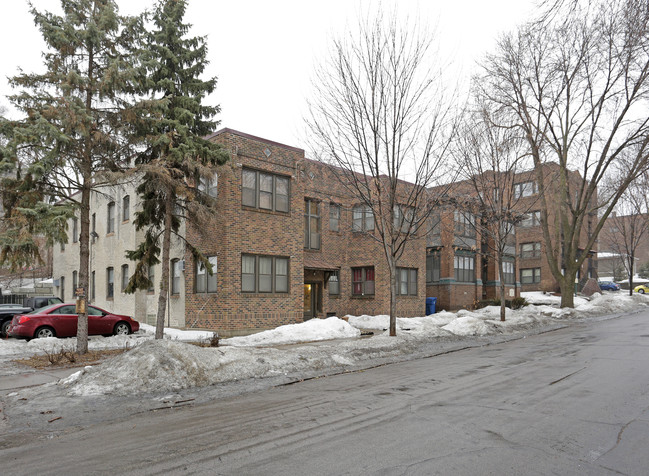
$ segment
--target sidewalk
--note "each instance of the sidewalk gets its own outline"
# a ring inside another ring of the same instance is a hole
[[[71,367],[67,368],[50,369],[27,371],[19,374],[5,375],[0,375],[0,395],[6,395],[10,393],[24,388],[31,387],[53,382],[57,382],[59,379],[64,378],[82,369],[84,367]]]

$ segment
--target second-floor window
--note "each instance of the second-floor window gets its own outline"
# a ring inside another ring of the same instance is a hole
[[[340,205],[335,204],[330,202],[329,209],[329,229],[336,232],[340,231],[340,219],[341,209]]]
[[[357,296],[374,295],[375,291],[375,280],[374,267],[364,267],[360,268],[352,268],[352,295]]]
[[[531,243],[524,243],[520,244],[520,257],[524,259],[527,258],[541,258],[541,242],[533,242]]]
[[[535,181],[530,181],[514,184],[514,198],[518,199],[518,198],[530,196],[536,194],[538,191],[537,185]]]
[[[402,232],[407,233],[410,229],[414,220],[414,208],[406,206],[399,205],[395,205],[394,210],[394,229]]]
[[[354,207],[352,211],[352,232],[365,232],[374,230],[374,217],[372,209],[366,205],[360,205]]]
[[[304,234],[304,249],[320,249],[321,236],[320,229],[321,220],[320,215],[320,203],[310,199],[306,199],[305,202],[304,227],[305,225]]]
[[[78,226],[78,219],[75,217],[73,217],[72,222],[72,242],[74,243],[78,242],[79,233]]]
[[[456,210],[454,214],[455,224],[455,232],[457,236],[462,236],[471,238],[475,238],[476,234],[475,223],[476,225],[476,220],[475,215],[470,213]]]
[[[211,178],[199,178],[198,190],[216,199],[218,190],[218,175],[214,174]]]
[[[242,174],[242,205],[255,208],[282,212],[289,212],[289,177],[248,169],[243,169]]]
[[[107,234],[114,233],[115,229],[115,204],[114,202],[110,202],[107,206]]]
[[[519,225],[522,227],[528,227],[539,226],[541,223],[541,211],[533,211],[525,214]]]
[[[130,218],[130,196],[127,195],[123,197],[122,202],[122,220],[127,222]]]

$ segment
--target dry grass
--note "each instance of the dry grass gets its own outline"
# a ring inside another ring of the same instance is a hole
[[[46,353],[42,355],[35,355],[28,358],[15,360],[16,363],[37,369],[43,369],[55,367],[60,368],[83,367],[81,366],[92,365],[100,363],[104,360],[127,351],[129,349],[123,349],[101,350],[89,351],[85,354],[81,354],[68,350],[63,349],[59,352],[53,353]]]

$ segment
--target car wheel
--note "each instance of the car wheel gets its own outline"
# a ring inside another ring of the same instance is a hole
[[[2,325],[0,329],[0,335],[3,337],[8,337],[8,330],[11,324],[11,319],[2,323]]]
[[[120,322],[115,325],[113,332],[114,335],[126,335],[130,334],[131,330],[129,325],[124,322]]]
[[[644,294],[645,292],[645,290],[641,288],[642,289],[640,289],[637,291],[641,294]]]
[[[34,338],[41,338],[56,337],[56,335],[54,329],[46,326],[47,327],[42,327],[36,330],[34,334]]]

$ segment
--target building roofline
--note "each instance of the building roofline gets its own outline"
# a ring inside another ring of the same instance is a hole
[[[223,128],[216,131],[206,137],[207,140],[211,139],[219,135],[227,133],[240,136],[241,137],[265,143],[271,145],[295,151],[304,154],[304,149],[299,148],[280,143],[256,136],[232,129],[228,128]]]

